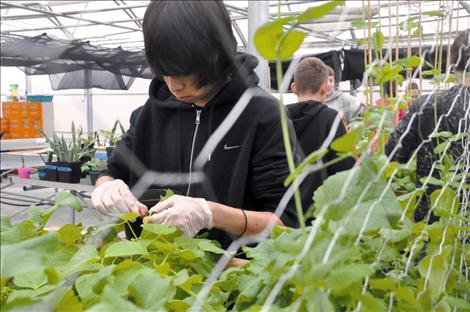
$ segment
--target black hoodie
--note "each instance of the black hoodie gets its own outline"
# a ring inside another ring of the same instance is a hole
[[[253,70],[257,65],[257,59],[250,55],[241,55],[236,57],[241,67],[211,101],[201,107],[178,101],[169,91],[165,83],[155,78],[150,85],[150,97],[144,106],[137,109],[132,115],[130,128],[122,144],[118,146],[109,161],[105,175],[121,179],[131,187],[138,182],[142,174],[149,170],[168,173],[188,173],[192,164],[191,157],[195,160],[205,143],[230,112],[233,107],[247,88],[246,81],[260,90],[255,84],[258,79]],[[151,188],[171,188],[181,194],[195,197],[199,197],[233,207],[250,210],[274,212],[285,191],[283,183],[289,173],[282,137],[278,101],[265,91],[263,96],[254,96],[236,122],[216,147],[203,169],[207,178],[204,183],[192,183],[188,191],[188,184],[183,182],[177,186],[163,183],[154,183]],[[297,220],[294,206],[289,205],[281,218],[285,225],[296,226]],[[217,239],[226,248],[233,237],[222,231],[214,229],[209,232],[211,238]],[[139,162],[145,166],[143,170],[138,166]]]
[[[322,103],[314,100],[306,101],[288,105],[287,106],[298,140],[303,151],[307,156],[320,148],[328,136],[332,128],[334,122],[338,114],[336,110],[328,107]],[[352,157],[328,167],[313,174],[304,184],[308,184],[308,193],[312,194],[323,182],[328,177],[338,172],[350,169],[354,166],[355,161]],[[342,136],[347,132],[342,120],[337,129],[333,140]],[[322,159],[324,163],[337,158],[335,151],[330,150]]]

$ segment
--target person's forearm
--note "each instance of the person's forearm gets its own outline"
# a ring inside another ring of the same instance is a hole
[[[213,222],[214,227],[225,231],[235,235],[240,235],[244,231],[246,223],[246,230],[243,236],[247,236],[256,234],[262,231],[271,223],[278,225],[283,225],[281,220],[271,212],[262,212],[258,211],[244,210],[246,214],[246,219],[241,209],[231,207],[213,202],[207,202],[212,212]]]
[[[98,178],[95,184],[95,187],[97,187],[101,185],[103,183],[107,181],[111,181],[115,179],[114,178],[109,176],[102,176]]]

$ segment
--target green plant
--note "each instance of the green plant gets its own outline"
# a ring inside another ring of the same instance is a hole
[[[90,160],[88,161],[82,165],[81,166],[81,171],[86,174],[90,173],[92,171],[97,171],[97,167],[95,162],[94,160]]]
[[[426,310],[469,311],[468,248],[468,210],[460,206],[462,190],[468,188],[468,182],[461,173],[462,168],[447,155],[443,163],[436,166],[442,178],[434,182],[441,187],[431,195],[431,209],[441,219],[430,226],[424,222],[412,223],[413,212],[424,192],[424,188],[416,189],[412,184],[417,169],[411,165],[401,166],[388,160],[384,153],[383,147],[393,126],[393,115],[397,108],[405,105],[402,98],[391,98],[388,105],[372,106],[352,125],[349,133],[333,142],[330,147],[338,153],[338,159],[347,156],[361,157],[359,166],[328,178],[314,194],[314,203],[305,216],[314,218],[313,224],[305,229],[274,229],[273,238],[262,241],[257,247],[245,249],[252,259],[247,267],[234,269],[221,275],[235,280],[238,284],[234,310],[265,310],[347,311]],[[280,61],[291,56],[302,43],[304,35],[293,29],[301,22],[305,13],[277,19],[262,26],[255,35],[258,51],[264,58],[277,61],[278,83],[282,80]],[[414,56],[390,62],[383,61],[380,54],[385,42],[383,34],[378,27],[368,40],[369,44],[373,43],[376,60],[368,69],[368,73],[379,84],[382,101],[384,93],[383,83],[391,81],[401,84],[404,79],[400,72],[424,65],[422,59]],[[315,164],[326,151],[320,150],[312,153],[293,171],[285,184],[293,183],[310,164]],[[411,19],[404,27],[420,35],[421,26]],[[330,10],[340,3],[332,1],[320,7]],[[448,143],[438,145],[436,153],[448,150]],[[392,190],[404,189],[408,192],[397,198]],[[321,16],[325,11],[316,8],[308,9]]]
[[[82,136],[83,132],[81,128],[76,129],[74,122],[72,120],[71,129],[72,137],[70,142],[68,144],[63,135],[60,137],[54,133],[51,139],[39,128],[35,128],[46,140],[52,150],[52,153],[48,153],[48,161],[52,161],[52,154],[56,155],[58,161],[74,162],[78,162],[83,156],[89,156],[89,157],[94,155],[93,142],[86,145],[80,143]]]
[[[52,233],[43,228],[51,216],[59,207],[72,207],[77,210],[82,210],[80,201],[70,193],[58,192],[55,206],[45,209],[34,206],[30,208],[28,219],[13,225],[10,217],[1,216],[1,311],[8,311],[13,309],[28,310],[47,310],[68,311],[99,310],[109,311],[114,310],[143,311],[169,310],[174,311],[185,310],[194,303],[197,291],[210,272],[218,255],[225,253],[215,243],[203,238],[189,238],[181,236],[182,232],[175,228],[157,224],[144,224],[141,237],[128,241],[120,238],[116,235],[123,230],[123,225],[138,216],[134,213],[116,216],[120,221],[84,228],[80,225],[67,224]],[[228,298],[230,289],[228,284],[215,291],[211,301],[203,304],[206,310],[220,310]]]
[[[101,130],[101,132],[105,137],[104,145],[105,144],[106,146],[106,140],[110,147],[111,146],[116,146],[116,143],[121,140],[123,135],[125,134],[125,130],[123,126],[119,120],[116,120],[111,130]],[[118,128],[119,125],[120,134],[117,134],[116,131]]]

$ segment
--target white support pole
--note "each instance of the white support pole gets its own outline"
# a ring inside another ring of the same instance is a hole
[[[25,88],[24,93],[25,91],[25,96],[31,94],[31,77],[25,73]],[[26,73],[26,70],[25,71]]]
[[[248,43],[247,52],[251,54],[256,56],[259,60],[259,64],[255,70],[260,79],[259,84],[260,87],[268,91],[270,86],[269,79],[270,76],[268,62],[259,55],[256,50],[253,39],[255,33],[258,28],[269,20],[269,1],[248,1]]]
[[[86,100],[86,105],[87,125],[87,131],[90,135],[93,131],[93,112],[92,93],[92,89],[90,88],[85,88],[84,93]],[[85,87],[89,85],[90,83],[90,76],[91,74],[89,70],[85,70]]]

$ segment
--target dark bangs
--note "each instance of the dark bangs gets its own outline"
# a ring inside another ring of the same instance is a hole
[[[152,1],[147,8],[144,18],[143,25],[144,42],[146,55],[149,64],[156,76],[186,76],[194,73],[197,78],[196,86],[200,88],[206,85],[223,81],[231,69],[236,50],[236,41],[232,31],[230,19],[226,10],[221,1]]]

